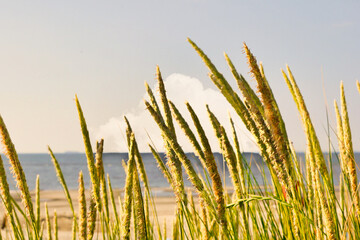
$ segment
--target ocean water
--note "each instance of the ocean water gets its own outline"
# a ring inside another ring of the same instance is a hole
[[[49,154],[44,153],[42,154],[19,154],[20,161],[26,176],[27,182],[31,190],[35,189],[36,176],[40,174],[40,190],[60,190],[62,188],[57,178],[56,173]],[[78,185],[78,174],[82,169],[84,176],[85,186],[89,187],[90,181],[87,166],[87,162],[85,154],[81,153],[57,153],[55,155],[61,167],[69,189],[77,189]],[[104,166],[106,174],[109,174],[113,188],[123,188],[125,184],[125,173],[121,163],[122,160],[128,161],[128,153],[104,153],[103,158]],[[143,162],[148,176],[151,188],[159,188],[170,187],[168,183],[157,166],[157,164],[151,153],[142,153]],[[252,171],[255,179],[259,182],[260,185],[264,183],[263,174],[267,176],[270,181],[269,172],[260,155],[256,153],[244,153],[243,155],[247,160],[248,164]],[[219,171],[222,175],[223,181],[227,186],[231,186],[231,181],[227,167],[224,168],[223,156],[219,153],[215,153],[215,158],[217,162]],[[16,189],[15,183],[11,174],[9,162],[6,157],[2,155],[9,185],[12,190]],[[334,182],[338,186],[340,170],[336,154],[332,154]],[[204,172],[197,157],[192,153],[186,153],[196,170],[201,173]],[[298,153],[301,168],[305,170],[304,153]],[[191,184],[187,179],[187,177],[184,173],[185,186],[191,186]],[[360,153],[356,153],[356,162],[360,166]],[[163,161],[165,161],[165,155],[161,154]],[[325,154],[327,160],[329,155]]]

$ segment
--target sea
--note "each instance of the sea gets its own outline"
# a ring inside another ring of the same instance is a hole
[[[62,189],[57,177],[50,155],[46,153],[33,153],[29,154],[19,154],[19,159],[23,168],[30,191],[35,189],[36,176],[40,175],[40,190],[58,190]],[[79,171],[83,171],[85,186],[90,188],[90,180],[88,172],[86,157],[84,153],[69,153],[54,153],[60,165],[66,182],[69,189],[77,189],[78,185],[78,177]],[[109,175],[111,182],[113,188],[123,188],[125,184],[125,179],[126,175],[121,162],[128,161],[128,153],[103,153],[103,160],[105,173]],[[156,161],[151,153],[143,153],[141,154],[149,181],[150,186],[161,193],[160,189],[169,188],[169,184],[159,169],[157,165]],[[269,171],[261,157],[258,153],[243,153],[243,156],[252,172],[252,179],[257,181],[259,185],[263,185],[265,180],[264,175],[270,182],[270,176]],[[215,153],[214,155],[221,175],[223,180],[223,184],[231,187],[231,181],[228,170],[221,153]],[[337,154],[333,153],[331,156],[334,184],[338,186],[339,182],[340,167]],[[3,154],[2,156],[9,184],[11,190],[16,190],[16,185],[11,174],[9,161]],[[195,169],[204,176],[202,167],[200,162],[193,152],[185,154],[191,161]],[[302,170],[305,171],[305,157],[304,153],[298,153],[299,164]],[[188,179],[184,172],[184,181],[186,186],[192,186]],[[360,153],[355,154],[357,166],[360,166]],[[166,158],[165,154],[161,153],[162,160],[166,163]],[[329,159],[330,154],[324,153],[325,159]]]

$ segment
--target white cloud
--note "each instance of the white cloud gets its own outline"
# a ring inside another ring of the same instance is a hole
[[[167,93],[168,99],[174,103],[186,119],[193,130],[195,130],[185,105],[185,102],[189,102],[197,114],[209,139],[213,151],[219,151],[219,145],[214,135],[214,131],[209,120],[205,105],[208,104],[210,108],[224,126],[230,138],[231,135],[229,119],[229,111],[235,122],[237,132],[240,142],[243,151],[257,151],[257,147],[251,139],[250,135],[245,128],[233,109],[220,92],[209,88],[204,88],[202,84],[198,79],[175,73],[167,77],[164,81]],[[153,142],[158,151],[163,151],[163,143],[159,129],[145,107],[143,99],[141,99],[137,108],[128,112],[124,112],[121,116],[127,117],[134,131],[141,152],[149,152],[148,143]],[[127,152],[127,146],[125,138],[125,123],[122,117],[108,119],[110,120],[100,127],[93,129],[92,134],[95,139],[104,138],[105,142],[105,151],[110,152],[110,151]],[[180,143],[186,152],[193,152],[192,147],[175,122],[177,136]],[[158,93],[156,85],[152,88],[155,95]],[[144,95],[144,99],[147,99],[147,95]]]

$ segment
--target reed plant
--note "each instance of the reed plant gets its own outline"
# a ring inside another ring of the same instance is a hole
[[[329,139],[330,145],[329,152],[335,152],[341,168],[340,176],[333,176],[333,158],[327,161],[300,89],[289,67],[281,71],[299,112],[306,139],[307,146],[304,162],[300,160],[287,134],[286,125],[264,70],[246,44],[243,48],[256,89],[237,70],[229,56],[225,53],[225,60],[239,89],[235,90],[202,50],[191,39],[187,39],[209,70],[209,77],[233,108],[258,145],[264,164],[257,165],[262,181],[255,177],[251,165],[258,163],[244,157],[233,118],[229,116],[231,128],[229,132],[211,110],[211,106],[204,105],[214,132],[206,132],[196,112],[189,103],[185,103],[190,119],[186,119],[177,106],[167,97],[165,84],[158,66],[156,72],[158,99],[147,83],[145,87],[148,95],[145,105],[161,132],[165,154],[164,159],[153,144],[148,146],[157,164],[173,191],[176,201],[173,224],[159,222],[155,201],[134,132],[125,116],[128,160],[123,161],[126,178],[123,194],[117,199],[109,177],[105,172],[103,160],[104,139],[99,140],[93,150],[84,114],[77,96],[75,102],[79,117],[91,186],[85,186],[83,172],[79,172],[79,183],[77,200],[79,208],[76,210],[60,165],[49,146],[48,150],[56,173],[70,208],[72,216],[72,239],[170,239],[227,239],[360,239],[360,206],[359,185],[348,110],[343,82],[340,86],[340,105],[334,104],[337,123],[336,135],[339,148],[337,153],[333,147],[333,140]],[[2,157],[0,155],[0,194],[7,221],[4,230],[0,232],[0,239],[59,239],[59,216],[45,204],[45,221],[41,216],[41,196],[39,176],[36,181],[35,198],[33,202],[23,169],[3,119],[0,116],[0,132],[4,152],[11,165],[11,170],[19,191],[22,205],[18,204],[11,194]],[[220,151],[231,179],[231,190],[225,183],[216,156],[208,140],[212,134],[217,138]],[[182,131],[192,145],[193,150],[201,165],[200,169],[195,167],[179,142],[177,131]],[[192,186],[186,190],[183,176],[188,178]],[[339,192],[334,183],[334,177],[339,177]],[[360,83],[356,82],[357,87],[360,93]],[[54,213],[52,222],[49,212]],[[271,176],[265,174],[267,168]]]

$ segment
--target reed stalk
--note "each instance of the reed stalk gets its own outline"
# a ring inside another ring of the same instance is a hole
[[[92,189],[96,204],[97,210],[100,214],[101,210],[100,185],[99,182],[95,165],[94,154],[92,150],[89,134],[83,112],[78,99],[76,95],[75,96],[75,100],[79,117],[80,124],[83,137],[83,139],[85,147],[85,151],[87,159],[88,168],[91,180],[92,185]]]
[[[135,211],[134,217],[137,221],[137,239],[147,239],[146,220],[144,209],[144,207],[143,196],[142,196],[140,183],[137,171],[136,170],[136,165],[133,174],[133,189],[134,193],[133,194],[134,200],[133,198],[134,204],[134,213]]]
[[[116,205],[113,191],[110,179],[109,174],[107,174],[108,189],[109,189],[111,204],[112,204],[113,212],[115,217],[116,223],[116,227],[119,227],[120,221],[119,216]]]
[[[208,171],[212,182],[212,188],[214,192],[215,200],[217,204],[216,212],[223,232],[226,232],[227,226],[225,215],[225,208],[223,188],[221,178],[217,168],[216,162],[210,146],[209,142],[197,116],[195,112],[189,103],[185,103],[190,114],[197,131],[203,148],[201,147],[192,131],[181,114],[172,102],[169,102],[175,118],[193,146],[203,165]]]
[[[95,232],[96,224],[96,218],[97,214],[95,213],[97,212],[95,200],[94,200],[93,196],[90,196],[90,200],[87,213],[87,220],[86,218],[87,224],[86,222],[87,228],[87,240],[91,240],[93,237]]]
[[[48,151],[51,157],[52,162],[54,166],[58,179],[60,183],[63,188],[66,198],[69,204],[71,210],[76,220],[76,214],[73,205],[71,197],[68,189],[67,184],[64,177],[60,166],[53,152],[49,146],[48,147]]]
[[[133,178],[135,167],[136,167],[135,162],[134,156],[135,146],[134,147],[135,141],[133,133],[130,138],[129,151],[129,160],[127,166],[126,181],[125,186],[124,203],[121,224],[121,239],[125,240],[130,239],[130,227],[132,198]]]
[[[36,221],[37,231],[40,232],[40,189],[39,174],[38,176],[37,174],[36,179],[35,193],[36,199],[35,198],[36,207],[35,205],[36,213]]]
[[[7,181],[6,174],[4,167],[3,161],[1,155],[0,156],[0,180],[1,198],[3,203],[6,210],[6,218],[11,220],[10,221],[11,227],[13,232],[15,236],[21,239],[21,235],[17,235],[17,226],[14,217],[13,211],[12,198],[10,194],[10,190],[9,185]]]
[[[25,174],[20,163],[14,144],[12,142],[9,134],[5,124],[1,115],[0,116],[0,133],[5,154],[9,160],[11,167],[11,171],[15,180],[17,187],[20,191],[20,195],[23,203],[26,210],[27,215],[30,219],[30,222],[36,236],[37,236],[36,220],[34,212],[33,205],[28,187],[26,180]]]
[[[202,59],[210,71],[209,76],[210,78],[234,109],[238,115],[241,119],[245,126],[253,135],[260,150],[262,156],[263,156],[265,163],[270,161],[269,155],[267,151],[267,148],[261,137],[258,127],[257,127],[253,118],[251,114],[247,108],[245,103],[241,101],[240,97],[235,93],[229,84],[225,79],[223,75],[219,72],[209,58],[205,54],[193,41],[188,38],[188,41],[199,55]],[[274,171],[271,168],[270,166],[270,171]]]
[[[208,218],[207,214],[206,207],[204,204],[204,202],[200,200],[200,208],[201,226],[202,240],[206,240],[210,239],[208,227]]]
[[[289,77],[282,69],[283,76],[287,84],[297,106],[302,120],[304,129],[308,142],[312,141],[314,146],[314,153],[316,156],[315,161],[316,159],[316,165],[319,170],[324,178],[326,183],[329,184],[329,175],[323,155],[321,150],[319,141],[316,135],[315,130],[310,118],[310,115],[305,104],[305,102],[293,75],[289,67],[287,65],[287,70]]]
[[[54,214],[54,240],[58,240],[58,227],[57,214],[55,209]]]
[[[358,182],[356,170],[355,156],[354,154],[352,140],[349,117],[348,114],[343,82],[341,82],[340,85],[341,107],[342,122],[343,140],[343,149],[344,155],[342,160],[347,169],[350,183],[351,193],[357,215],[360,215],[360,203],[358,187]]]
[[[157,114],[152,106],[146,101],[145,100],[145,104],[150,113],[158,125],[162,132],[165,139],[170,145],[179,159],[182,163],[186,172],[188,175],[190,180],[194,186],[197,190],[199,194],[210,207],[212,205],[210,200],[199,177],[196,172],[191,163],[182,149],[179,144],[173,136],[173,134],[166,126],[161,117]],[[178,184],[180,183],[175,183]]]
[[[48,240],[51,240],[52,238],[51,227],[51,223],[49,215],[48,206],[46,202],[45,204],[45,208],[46,220],[47,230]]]
[[[257,63],[256,59],[251,52],[244,42],[244,48],[247,58],[248,62],[251,72],[257,83],[257,88],[261,95],[261,101],[263,105],[264,109],[264,116],[271,132],[278,154],[280,158],[283,163],[285,169],[291,177],[292,166],[291,162],[287,136],[286,129],[277,104],[271,89],[265,77],[261,71]],[[292,180],[291,178],[287,180]]]
[[[135,159],[139,173],[141,179],[145,186],[145,189],[148,190],[150,189],[148,178],[145,169],[140,152],[137,144],[135,140],[134,145],[135,143],[134,149],[135,147]],[[134,134],[130,124],[127,118],[125,116],[124,118],[127,126],[127,130],[126,130],[128,141],[129,141],[131,134]]]
[[[148,145],[154,157],[157,162],[158,166],[160,170],[163,174],[167,180],[168,182],[173,188],[175,191],[175,187],[173,185],[173,181],[174,181],[171,174],[169,170],[164,163],[157,151],[149,144],[150,145]]]
[[[104,169],[103,161],[102,157],[103,153],[103,149],[104,141],[105,140],[101,139],[100,142],[97,142],[96,155],[95,167],[96,169],[98,178],[100,182],[100,194],[102,202],[102,206],[104,206],[106,221],[109,222],[109,213],[108,198],[106,184]]]
[[[72,235],[72,240],[76,240],[77,228],[77,218],[78,217],[74,216],[72,222],[72,231],[71,229]]]
[[[179,210],[181,208],[182,202],[186,202],[186,197],[183,180],[182,173],[181,163],[175,151],[172,147],[170,142],[167,141],[162,130],[162,135],[164,142],[165,150],[167,158],[167,164],[169,168],[171,175],[174,180],[172,185],[175,189],[175,194],[177,201]],[[176,141],[176,134],[173,126],[171,117],[171,113],[167,104],[167,99],[165,89],[163,89],[160,92],[162,103],[165,110],[166,119],[164,119],[154,95],[148,85],[146,83],[146,88],[151,104],[149,102],[149,106],[151,106],[161,122],[163,122],[166,128],[168,129],[172,136],[172,139]],[[161,74],[159,68],[157,68],[157,79],[161,90],[162,81]]]
[[[87,226],[86,205],[85,190],[84,185],[83,174],[81,170],[79,173],[79,180],[78,178],[79,183],[78,194],[79,194],[78,198],[79,204],[79,239],[82,240],[86,240],[87,238]]]

